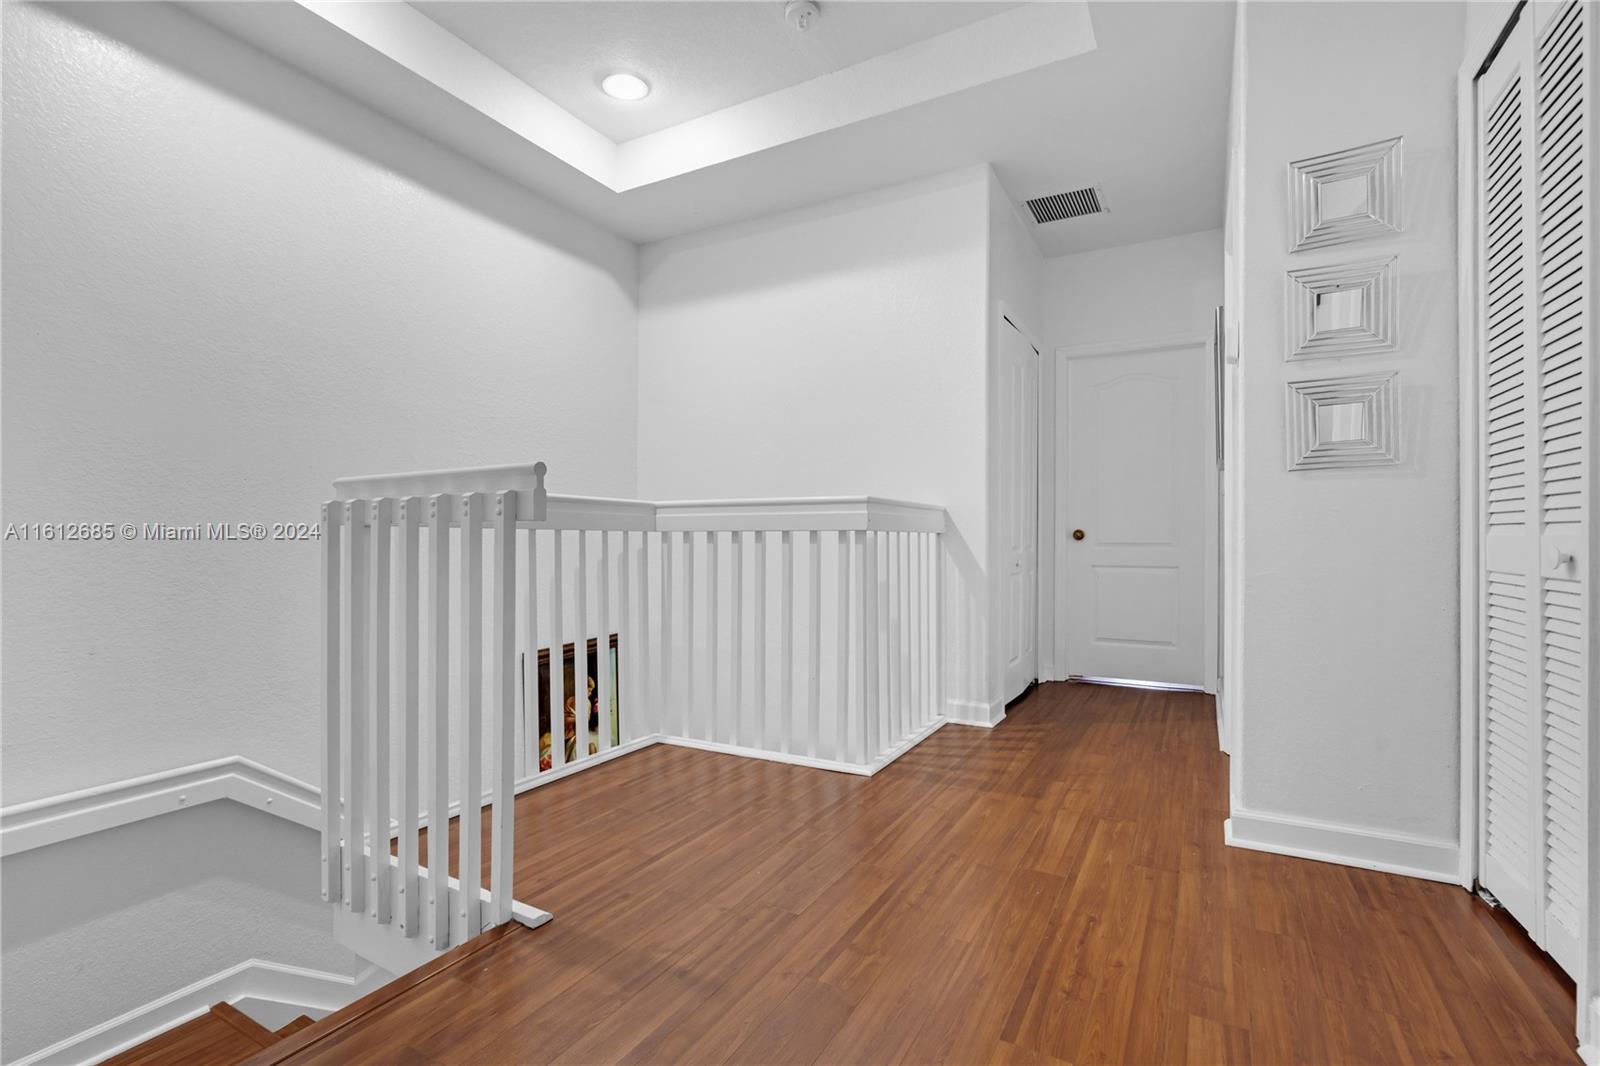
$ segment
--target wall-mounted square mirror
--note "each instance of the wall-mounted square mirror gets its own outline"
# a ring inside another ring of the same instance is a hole
[[[1293,470],[1390,465],[1399,462],[1399,395],[1397,374],[1392,373],[1290,382],[1287,386],[1287,427],[1288,469]]]
[[[1286,359],[1294,360],[1332,356],[1364,355],[1392,350],[1397,346],[1394,267],[1395,256],[1292,271],[1287,274],[1285,301],[1286,317]]]
[[[1316,408],[1316,437],[1320,444],[1339,444],[1366,441],[1366,404],[1362,402],[1318,404]]]
[[[1370,213],[1368,179],[1366,174],[1318,184],[1319,214],[1323,220],[1345,219]]]
[[[1315,335],[1327,334],[1342,330],[1358,329],[1362,327],[1365,290],[1363,287],[1346,287],[1316,294],[1314,298],[1313,325]]]
[[[1291,252],[1343,243],[1401,229],[1401,138],[1397,138],[1296,161],[1288,165]]]

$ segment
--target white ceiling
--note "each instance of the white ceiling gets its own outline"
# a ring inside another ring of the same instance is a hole
[[[487,3],[470,0],[415,0],[411,5],[593,128],[620,143],[824,75],[999,13],[1017,4],[988,2],[893,2],[824,0],[821,13],[803,33],[786,22],[783,0],[609,0],[553,0],[530,3]],[[599,79],[618,70],[639,74],[652,84],[652,94],[642,102],[611,100],[598,89]]]
[[[1221,226],[1233,17],[1231,1],[988,4],[995,14],[972,22],[981,5],[922,2],[861,5],[868,30],[848,46],[848,58],[863,54],[868,37],[885,47],[965,11],[967,22],[809,81],[797,64],[783,69],[787,84],[768,89],[777,73],[743,64],[749,41],[730,33],[696,41],[692,63],[667,30],[630,36],[642,71],[700,69],[691,110],[659,119],[669,125],[623,141],[561,105],[561,93],[591,97],[595,52],[612,50],[613,13],[565,13],[566,43],[538,45],[571,73],[541,91],[509,67],[516,43],[492,33],[492,25],[525,26],[558,16],[534,8],[651,8],[646,17],[681,27],[720,17],[704,8],[726,6],[745,16],[764,11],[782,21],[782,4],[626,4],[603,0],[580,4],[422,3],[420,9],[486,35],[478,50],[403,3],[340,4],[303,0],[298,4],[199,4],[189,8],[555,201],[641,243],[975,164],[990,163],[1016,201],[1095,183],[1110,213],[1037,227],[1032,231],[1046,256],[1161,238]],[[853,3],[823,0],[823,23],[843,24]],[[746,35],[772,32],[742,23]]]

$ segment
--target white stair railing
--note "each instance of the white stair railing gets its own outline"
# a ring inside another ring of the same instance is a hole
[[[324,724],[323,895],[336,909],[342,940],[396,973],[506,920],[537,926],[550,915],[514,899],[515,794],[652,743],[667,743],[871,775],[944,723],[945,512],[939,507],[862,497],[665,503],[546,495],[544,464],[341,479],[322,513]],[[481,835],[461,831],[456,879],[449,876],[446,817],[476,828],[489,806],[489,884],[481,884]],[[426,866],[419,864],[423,832],[428,834]]]

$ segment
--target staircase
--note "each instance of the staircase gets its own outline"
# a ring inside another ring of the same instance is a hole
[[[228,1066],[244,1061],[261,1051],[314,1024],[310,1016],[302,1015],[275,1031],[267,1029],[225,1001],[212,1006],[206,1013],[156,1036],[105,1061],[104,1066]]]

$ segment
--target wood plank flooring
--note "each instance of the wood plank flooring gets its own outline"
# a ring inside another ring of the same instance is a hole
[[[872,780],[659,745],[522,796],[518,804],[517,896],[554,912],[551,925],[505,934],[385,999],[331,1016],[258,1059],[299,1063],[761,1062],[1168,1063],[1572,1063],[1573,988],[1520,931],[1457,887],[1224,847],[1228,779],[1209,697],[1081,685],[1040,686],[993,731],[948,726]]]

